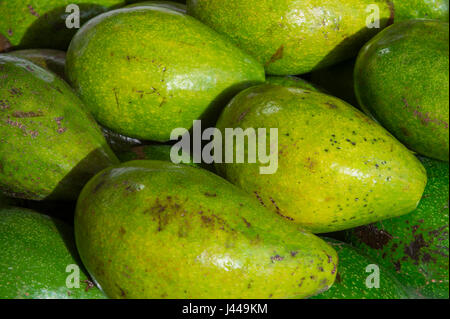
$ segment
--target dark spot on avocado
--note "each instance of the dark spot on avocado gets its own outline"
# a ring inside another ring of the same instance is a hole
[[[390,25],[394,23],[395,17],[395,9],[394,4],[391,0],[387,0],[387,3],[389,7],[390,12],[390,16],[388,22],[387,26],[388,25]]]
[[[206,192],[203,194],[207,197],[217,197],[217,194],[213,193],[210,193]]]
[[[126,230],[122,227],[120,227],[119,232],[119,234],[123,236],[124,235],[126,234]]]
[[[30,112],[14,111],[12,115],[13,117],[18,118],[26,118],[39,117],[43,116],[43,112],[41,111],[34,112],[32,111]]]
[[[95,287],[94,283],[92,281],[88,280],[87,280],[82,281],[86,284],[85,290],[86,292],[90,289]]]
[[[266,67],[271,64],[274,63],[279,60],[283,58],[284,52],[284,45],[281,45],[278,49],[272,56],[269,61],[265,64],[265,68]]]
[[[273,205],[275,206],[276,212],[278,215],[288,220],[289,220],[293,221],[294,219],[288,216],[282,214],[280,209],[273,198],[271,196],[270,199]],[[265,208],[265,205],[264,206]]]
[[[249,223],[243,216],[242,218],[247,227],[250,228],[251,227],[251,223]]]
[[[400,260],[397,261],[393,263],[394,266],[396,271],[399,272],[401,271],[401,264]]]
[[[28,8],[30,13],[31,14],[36,17],[39,18],[40,16],[34,9],[32,6],[33,5],[27,5]]]
[[[326,105],[331,109],[337,109],[338,107],[338,106],[331,102],[326,102],[325,105]]]
[[[419,234],[414,236],[414,240],[407,246],[405,246],[404,251],[404,253],[417,262],[419,261],[420,256],[420,252],[422,248],[428,247],[428,245],[425,241],[422,234]]]
[[[14,96],[21,96],[23,94],[21,90],[18,88],[13,87],[8,91]]]
[[[393,237],[387,232],[383,230],[378,229],[375,225],[371,224],[371,225],[362,226],[355,229],[355,234],[360,241],[364,243],[370,247],[374,249],[381,249],[389,243]]]
[[[275,261],[280,261],[284,260],[284,257],[277,255],[273,256],[272,255],[271,260],[273,264]]]
[[[0,100],[0,110],[5,110],[10,108],[10,104],[8,100]]]
[[[254,193],[261,204],[262,206],[266,207],[266,206],[261,197],[260,196],[257,191],[254,191]]]
[[[240,115],[238,119],[237,123],[240,123],[250,111],[250,109],[248,109],[246,110],[240,114]]]
[[[291,253],[290,253],[292,257],[294,257],[299,253],[296,251],[291,251]]]

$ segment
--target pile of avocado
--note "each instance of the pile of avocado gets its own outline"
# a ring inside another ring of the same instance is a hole
[[[449,299],[449,0],[341,0],[337,1],[251,0],[126,1],[120,0],[20,0],[0,2],[0,299],[43,298],[126,299]],[[266,129],[258,138],[268,142],[258,150],[258,161],[252,161],[251,134],[231,141],[250,160],[220,160],[218,153],[228,156],[226,134],[230,130],[247,132]],[[206,132],[197,136],[195,125],[200,120],[203,129],[214,127],[222,136],[211,135],[207,145]],[[216,161],[200,160],[194,149],[198,142]],[[277,158],[275,172],[262,174],[267,156]],[[175,149],[179,131],[187,133],[188,149]],[[69,28],[66,21],[79,18],[80,28]],[[67,9],[74,3],[79,15]],[[212,149],[213,142],[224,150]],[[181,160],[173,161],[175,152]]]

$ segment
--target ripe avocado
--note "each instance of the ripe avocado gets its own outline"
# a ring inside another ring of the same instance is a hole
[[[8,0],[6,1],[0,1],[0,31],[9,41],[14,48],[26,49],[29,48],[49,48],[53,49],[66,50],[73,36],[78,30],[77,28],[68,28],[66,25],[66,18],[72,13],[66,13],[66,9],[69,4],[78,4],[80,11],[80,25],[97,15],[106,11],[114,6],[123,5],[123,0],[13,0]]]
[[[50,199],[76,199],[80,190],[89,179],[99,171],[112,164],[118,163],[116,156],[112,153],[93,118],[84,109],[84,105],[67,84],[57,76],[27,60],[5,54],[0,54],[0,134],[1,138],[0,149],[0,192],[12,197],[37,200]]]
[[[156,6],[118,9],[101,15],[91,20],[81,28],[72,41],[67,56],[66,70],[72,84],[98,121],[104,126],[118,133],[131,137],[162,142],[169,141],[172,130],[176,128],[191,128],[194,120],[200,119],[216,118],[224,104],[236,93],[254,83],[261,83],[265,81],[264,69],[258,62],[232,45],[228,40],[193,18],[182,13]]]
[[[266,83],[269,84],[279,85],[284,86],[291,87],[295,87],[308,90],[320,92],[321,90],[319,87],[301,78],[293,76],[268,76],[266,79]]]
[[[378,124],[353,107],[341,100],[325,94],[296,88],[271,85],[261,85],[246,90],[237,95],[224,110],[217,124],[223,135],[225,128],[267,128],[278,128],[278,170],[272,175],[260,174],[261,163],[224,163],[215,165],[219,174],[256,197],[266,206],[279,215],[294,222],[315,233],[333,232],[408,213],[416,208],[424,189],[426,182],[425,170],[419,161],[409,151]],[[236,145],[234,140],[235,149],[248,149],[248,143]]]
[[[66,55],[64,51],[48,49],[28,49],[22,50],[13,51],[7,54],[28,60],[39,66],[43,68],[51,71],[59,76],[64,79],[66,79],[65,74],[65,55]]]
[[[75,237],[80,256],[89,272],[110,298],[173,298],[177,299],[220,298],[267,298],[308,297],[326,289],[334,282],[337,259],[335,251],[321,239],[304,231],[296,225],[280,219],[263,207],[258,201],[216,175],[202,169],[160,161],[133,161],[104,170],[92,179],[83,190],[78,201],[75,218]]]
[[[449,22],[449,0],[392,0],[394,4],[395,11],[395,15],[394,19],[395,23],[405,20],[422,18],[423,19],[435,19],[444,21]]]
[[[445,161],[449,159],[449,24],[444,22],[432,20],[410,20],[399,22],[384,30],[365,45],[358,57],[355,68],[355,91],[359,103],[366,113],[371,114],[387,129],[404,144],[421,155]]]
[[[396,273],[396,277],[413,293],[420,298],[449,298],[449,179],[449,165],[435,160],[420,158],[428,172],[428,184],[418,208],[410,214],[393,219],[386,220],[376,224],[362,227],[346,232],[347,240],[364,251],[387,269]]]
[[[90,299],[105,299],[104,295],[89,279],[79,259],[75,246],[72,228],[63,222],[45,215],[23,208],[9,207],[0,209],[0,299],[71,299],[75,298]],[[79,278],[78,283],[76,280],[74,268],[79,270]],[[80,286],[68,289],[66,282]],[[72,268],[67,268],[70,264]]]
[[[351,0],[347,1],[309,0],[300,1],[296,0],[227,0],[225,6],[223,0],[187,0],[188,13],[211,27],[217,31],[230,37],[238,46],[258,59],[260,63],[264,65],[268,74],[275,75],[294,75],[307,73],[311,71],[329,66],[355,56],[361,47],[371,38],[390,23],[393,17],[394,9],[390,1],[382,0]],[[369,9],[371,5],[379,9],[380,27],[367,28],[367,22],[371,21],[370,17],[371,13]]]
[[[332,287],[327,291],[310,299],[409,299],[410,296],[407,294],[406,290],[395,277],[392,273],[379,266],[372,260],[357,249],[343,242],[327,238],[323,238],[337,251],[339,260],[336,279]],[[378,271],[379,286],[370,286],[376,282],[377,273]],[[378,266],[378,269],[370,267],[374,265]]]

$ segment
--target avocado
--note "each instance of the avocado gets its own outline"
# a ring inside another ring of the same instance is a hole
[[[133,161],[106,169],[93,178],[83,190],[78,201],[75,218],[75,237],[80,256],[89,272],[110,298],[188,299],[215,298],[267,298],[308,297],[327,289],[334,282],[337,260],[336,252],[321,239],[274,215],[253,198],[221,178],[203,169],[161,161]]]
[[[301,78],[294,76],[268,76],[266,79],[266,83],[269,84],[279,85],[284,86],[291,87],[295,87],[308,90],[320,92],[321,90],[319,87]]]
[[[172,1],[142,1],[144,2],[140,2],[126,6],[128,8],[138,7],[143,6],[147,6],[147,5],[151,6],[155,6],[169,9],[177,11],[182,13],[186,13],[187,9],[185,3],[176,2]]]
[[[395,12],[395,17],[394,19],[395,23],[411,19],[434,19],[449,22],[449,0],[392,0],[394,4]]]
[[[65,57],[66,53],[64,51],[48,49],[26,49],[24,50],[19,50],[8,53],[10,55],[22,58],[30,61],[39,66],[43,68],[51,71],[59,76],[64,79],[66,79],[65,74]]]
[[[359,54],[355,68],[355,92],[360,105],[366,112],[374,117],[400,141],[414,151],[422,155],[444,161],[449,161],[449,28],[449,24],[444,22],[431,20],[411,20],[397,23],[383,31],[366,44]]]
[[[102,132],[108,144],[115,153],[120,152],[128,152],[133,147],[141,145],[144,143],[143,141],[125,136],[114,132],[106,128],[102,127],[101,128]]]
[[[378,266],[375,262],[355,248],[343,242],[328,238],[322,238],[336,250],[339,260],[337,271],[336,279],[332,287],[327,291],[311,298],[312,299],[409,299],[409,296],[405,289],[395,277],[394,275],[382,267]],[[372,286],[378,278],[380,285]]]
[[[1,138],[0,149],[0,192],[12,197],[37,200],[50,199],[76,199],[84,184],[96,173],[112,164],[118,163],[116,156],[112,153],[93,118],[85,110],[85,106],[66,83],[57,76],[27,60],[5,54],[0,54],[0,134]]]
[[[203,22],[217,31],[230,37],[232,41],[242,49],[256,57],[259,62],[264,65],[268,74],[275,75],[293,75],[304,74],[314,70],[327,67],[355,56],[361,47],[371,38],[390,23],[394,13],[394,9],[390,1],[380,0],[356,0],[342,1],[308,0],[303,1],[293,0],[276,1],[272,0],[228,0],[225,6],[222,0],[187,0],[188,13]],[[379,27],[367,28],[368,22],[372,21],[370,7],[375,5],[379,13]]]
[[[11,45],[8,39],[0,33],[0,53],[8,51],[11,47]]]
[[[426,182],[426,171],[416,157],[378,124],[353,107],[341,100],[325,94],[297,88],[272,85],[260,85],[246,90],[237,95],[224,110],[217,124],[224,137],[225,128],[262,129],[278,128],[277,141],[271,142],[270,151],[274,153],[273,144],[277,143],[277,171],[261,174],[261,167],[269,164],[253,163],[247,160],[243,163],[217,163],[216,167],[219,174],[257,198],[268,208],[284,219],[300,224],[306,229],[315,233],[333,232],[408,213],[415,209],[422,195]],[[234,149],[243,149],[248,153],[248,144],[245,139],[234,140]],[[266,151],[258,146],[258,153]]]
[[[265,81],[264,69],[255,60],[232,45],[228,40],[193,18],[182,13],[156,6],[148,6],[114,10],[93,19],[83,26],[73,39],[67,55],[66,71],[72,84],[100,124],[120,134],[135,138],[160,142],[169,142],[172,131],[177,128],[191,129],[194,120],[201,119],[206,121],[210,118],[216,119],[225,103],[236,93],[254,83],[261,83]]]
[[[407,215],[351,230],[345,233],[348,241],[365,252],[387,269],[395,273],[397,278],[414,294],[421,298],[449,298],[449,175],[449,164],[426,158],[420,158],[427,170],[429,181],[420,204],[415,211]]]
[[[9,207],[0,209],[0,299],[105,299],[104,295],[93,283],[87,275],[78,257],[73,237],[73,229],[63,222],[45,215],[23,208]],[[77,281],[76,271],[80,273]],[[74,286],[68,288],[67,283]]]
[[[45,48],[62,50],[66,50],[73,36],[79,30],[76,28],[68,28],[65,21],[72,12],[66,13],[67,6],[71,4],[77,4],[80,10],[80,25],[81,25],[95,16],[106,11],[114,6],[123,5],[123,0],[35,0],[31,1],[27,0],[16,0],[12,1],[0,1],[0,33],[7,37],[12,47],[17,49],[40,48]]]
[[[345,101],[355,107],[360,108],[355,94],[354,85],[354,74],[355,60],[351,59],[328,68],[315,71],[311,73],[310,80],[314,85],[319,86],[324,89],[332,95],[337,97]]]

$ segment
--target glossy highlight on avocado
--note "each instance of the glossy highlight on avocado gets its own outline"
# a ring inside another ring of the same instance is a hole
[[[216,175],[201,169],[159,161],[133,161],[107,169],[100,173],[87,184],[79,198],[75,218],[75,233],[77,246],[85,266],[109,297],[114,298],[198,299],[203,298],[284,298],[291,297],[304,298],[326,290],[334,281],[337,264],[335,251],[321,239],[303,230],[296,225],[280,219],[264,208],[258,201]]]
[[[1,53],[0,61],[0,191],[8,196],[34,200],[53,199],[57,200],[77,198],[79,192],[86,182],[99,171],[118,162],[116,156],[112,153],[93,118],[85,110],[82,102],[65,82],[57,76],[27,60]]]
[[[265,82],[264,69],[254,59],[235,47],[226,39],[191,17],[176,11],[155,6],[146,6],[111,11],[89,21],[75,36],[68,51],[66,70],[72,84],[100,124],[118,133],[131,137],[161,142],[169,141],[173,129],[180,128],[191,129],[194,120],[201,119],[206,121],[211,118],[215,119],[228,99],[241,90],[253,84]]]
[[[188,13],[219,32],[228,36],[236,45],[256,58],[260,63],[264,65],[267,73],[273,75],[291,75],[304,74],[314,70],[327,67],[355,56],[359,49],[373,36],[393,21],[394,7],[390,1],[382,0],[355,0],[343,1],[307,0],[303,1],[295,0],[229,0],[225,2],[221,0],[187,0]],[[371,16],[374,4],[379,12],[379,27],[367,28],[368,22],[373,23]]]
[[[260,85],[246,90],[237,95],[224,110],[216,126],[223,132],[227,128],[278,128],[278,169],[273,175],[264,175],[259,172],[260,163],[224,163],[215,165],[219,174],[257,198],[264,205],[282,218],[298,224],[315,233],[331,232],[351,228],[384,219],[409,213],[417,207],[426,183],[426,173],[422,165],[409,151],[378,124],[353,107],[341,100],[325,94],[297,88],[274,85]],[[235,149],[240,148],[248,149],[248,144],[235,146]]]

